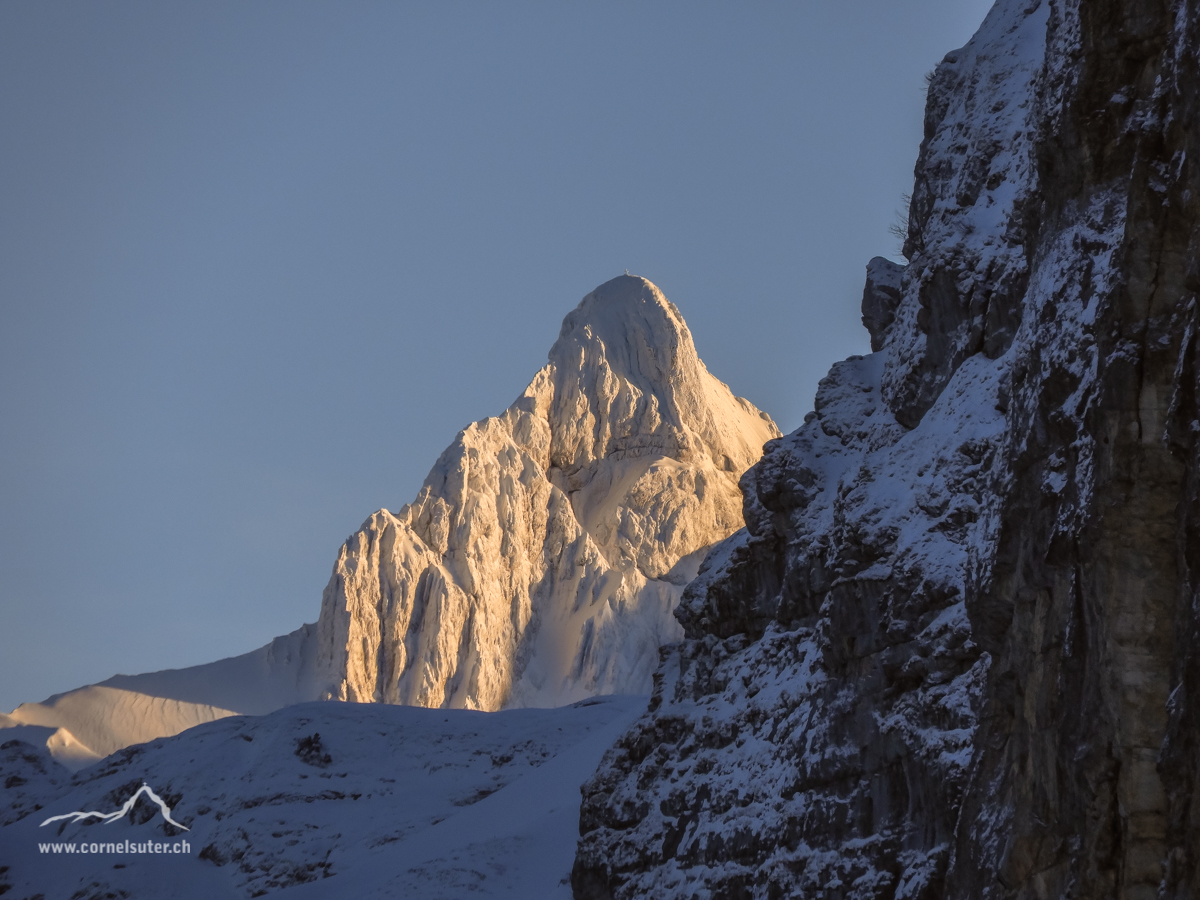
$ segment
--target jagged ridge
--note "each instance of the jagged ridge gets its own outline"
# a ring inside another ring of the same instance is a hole
[[[394,514],[382,509],[344,546],[324,597],[318,631],[322,668],[332,675],[329,697],[487,710],[524,705],[555,706],[597,694],[648,692],[659,646],[681,636],[672,612],[706,548],[741,526],[736,478],[760,455],[762,443],[779,433],[768,417],[707,373],[679,311],[648,280],[623,275],[595,289],[566,319],[546,365],[507,412],[464,429],[435,465],[415,502]]]

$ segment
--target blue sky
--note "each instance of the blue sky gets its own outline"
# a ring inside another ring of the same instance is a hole
[[[792,430],[810,407],[816,383],[833,361],[869,348],[857,311],[867,259],[897,252],[888,228],[909,186],[922,130],[923,74],[973,33],[990,4],[973,0],[815,0],[787,3],[59,3],[7,1],[0,12],[0,313],[0,710],[112,675],[199,663],[250,650],[314,617],[339,545],[373,510],[410,501],[439,453],[468,422],[503,410],[542,364],[563,318],[592,287],[626,270],[651,278],[680,308],[711,371]]]

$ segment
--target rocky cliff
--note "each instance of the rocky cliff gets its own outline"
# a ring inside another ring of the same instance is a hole
[[[1200,896],[1200,650],[1200,523],[1195,292],[1200,289],[1195,152],[1200,133],[1200,13],[1195,2],[1107,0],[999,0],[972,41],[938,65],[931,83],[911,205],[905,268],[873,260],[862,307],[876,353],[836,364],[819,389],[814,412],[800,430],[774,443],[742,481],[746,528],[710,553],[677,611],[687,639],[664,651],[649,712],[619,741],[585,789],[573,883],[576,897],[849,898],[1180,898]]]

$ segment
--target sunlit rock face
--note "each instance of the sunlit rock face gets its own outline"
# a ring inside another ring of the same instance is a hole
[[[248,654],[196,667],[115,678],[27,705],[0,719],[0,741],[10,737],[46,745],[59,762],[76,769],[122,748],[234,714],[260,715],[297,702],[325,699],[494,710],[504,707],[560,705],[604,693],[649,693],[660,644],[683,636],[672,612],[707,549],[742,526],[738,477],[760,456],[763,444],[780,434],[770,419],[707,372],[679,311],[646,279],[624,275],[597,288],[567,317],[547,363],[508,411],[465,428],[438,460],[415,501],[395,513],[380,509],[341,548],[322,601],[319,620]]]
[[[649,280],[624,275],[597,288],[567,317],[547,363],[509,410],[465,428],[437,462],[415,501],[395,513],[379,510],[343,547],[323,599],[317,630],[320,670],[329,682],[327,695],[336,699],[494,710],[507,706],[554,706],[602,693],[649,692],[660,645],[683,636],[672,612],[706,549],[741,526],[740,475],[760,456],[763,443],[779,434],[769,418],[706,372],[680,313]]]
[[[648,714],[615,745],[585,791],[573,884],[576,898],[1180,898],[1200,896],[1200,610],[1200,422],[1196,292],[1200,290],[1200,4],[1193,2],[999,0],[972,41],[937,66],[930,88],[903,272],[878,262],[870,268],[862,311],[876,352],[834,365],[803,428],[773,443],[743,480],[746,528],[711,552],[677,610],[687,640],[666,652]]]

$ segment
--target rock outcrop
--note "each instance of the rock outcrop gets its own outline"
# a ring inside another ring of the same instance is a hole
[[[710,553],[677,611],[687,639],[665,650],[649,712],[617,743],[586,787],[573,883],[576,898],[853,898],[1182,898],[1200,895],[1200,591],[1200,478],[1196,291],[1200,290],[1197,149],[1200,133],[1200,6],[1194,2],[999,0],[972,41],[939,64],[931,84],[897,299],[888,267],[873,264],[862,311],[877,353],[837,364],[819,388],[815,411],[800,430],[774,443],[743,481],[746,528]]]
[[[672,612],[708,548],[741,526],[739,477],[761,454],[763,443],[780,435],[772,420],[707,372],[678,309],[647,279],[622,275],[592,291],[566,319],[546,365],[508,411],[465,428],[438,460],[416,500],[395,513],[380,509],[343,545],[322,600],[319,620],[246,655],[196,667],[111,679],[0,715],[0,735],[46,744],[59,761],[75,769],[119,749],[233,714],[264,714],[294,703],[327,699],[495,710],[505,707],[561,705],[603,693],[649,693],[660,645],[683,636]]]

